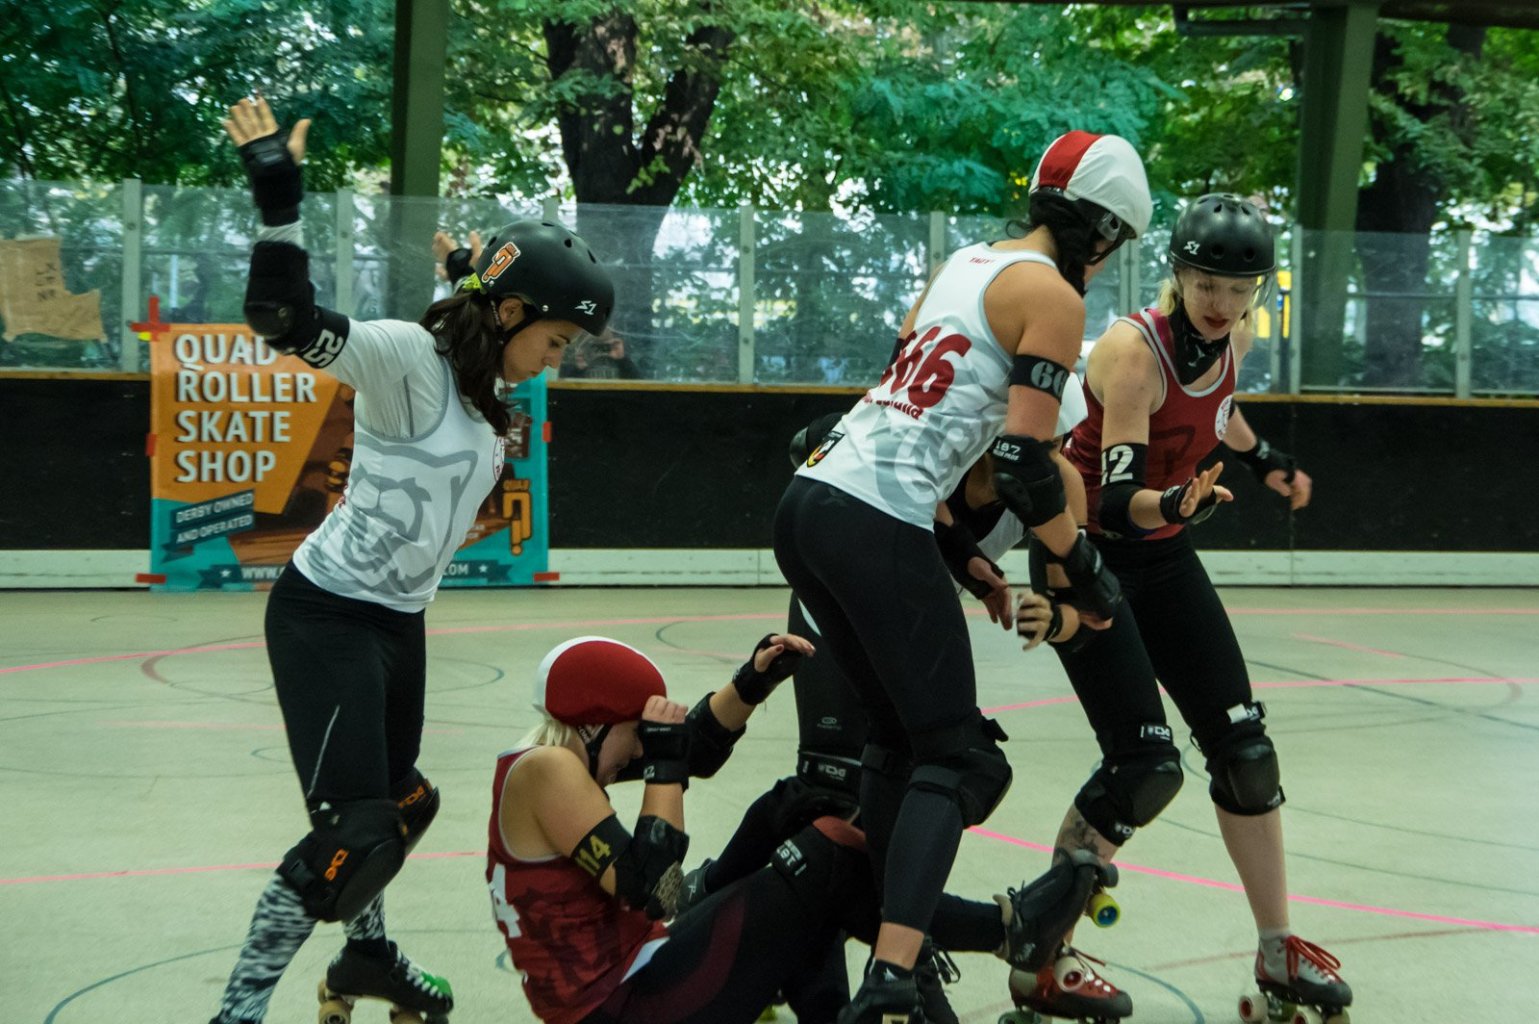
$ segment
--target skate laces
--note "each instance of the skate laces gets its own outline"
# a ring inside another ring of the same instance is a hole
[[[426,971],[397,949],[397,969],[408,983],[425,994],[440,996],[449,991],[448,983],[442,978]]]
[[[1290,978],[1299,976],[1301,961],[1306,962],[1329,981],[1338,981],[1340,976],[1335,973],[1341,966],[1340,960],[1318,945],[1291,934],[1284,940],[1284,950],[1286,955],[1287,973]]]
[[[936,945],[929,950],[929,961],[933,968],[936,976],[943,984],[954,984],[961,979],[961,971],[950,954]]]

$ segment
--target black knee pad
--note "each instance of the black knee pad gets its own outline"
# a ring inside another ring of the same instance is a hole
[[[1280,784],[1280,770],[1274,747],[1259,720],[1242,722],[1206,751],[1206,766],[1210,776],[1210,795],[1217,806],[1236,815],[1261,815],[1281,806],[1285,799]]]
[[[440,802],[439,791],[414,767],[407,778],[393,788],[393,795],[406,829],[405,850],[409,855],[438,813]]]
[[[373,799],[333,805],[325,803],[311,812],[312,831],[286,854],[277,872],[295,889],[309,915],[323,921],[349,920],[363,910],[400,870],[406,854],[406,828],[395,800]]]
[[[1014,774],[997,742],[1007,737],[996,721],[979,716],[963,725],[924,734],[914,739],[916,765],[909,781],[910,788],[940,793],[955,799],[961,811],[964,828],[979,824],[989,817],[1008,791]]]
[[[1105,838],[1120,846],[1131,838],[1136,828],[1150,824],[1178,793],[1183,783],[1178,751],[1167,742],[1166,749],[1123,760],[1103,764],[1090,778],[1075,797],[1075,806],[1081,816]]]
[[[843,794],[852,802],[858,802],[860,789],[861,766],[859,761],[847,757],[832,755],[804,748],[799,751],[796,776],[810,786]]]
[[[795,835],[779,844],[772,857],[772,865],[806,901],[832,901],[847,898],[872,888],[869,882],[870,865],[863,835],[860,830],[838,818],[825,816],[804,827]],[[855,884],[862,874],[867,880],[865,884]]]

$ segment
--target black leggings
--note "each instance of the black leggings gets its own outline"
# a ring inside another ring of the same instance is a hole
[[[841,930],[871,942],[875,935],[878,913],[869,860],[857,845],[842,845],[810,826],[794,839],[803,855],[796,873],[769,865],[715,894],[676,920],[669,928],[669,937],[645,966],[620,986],[600,1008],[584,1018],[584,1024],[751,1024],[786,986],[822,967]],[[798,1006],[798,1019],[810,1022],[832,1021],[845,1000],[835,994],[822,1006]],[[857,832],[843,825],[838,831],[859,839]]]
[[[820,654],[832,656],[858,695],[868,720],[870,742],[907,758],[916,738],[975,720],[978,712],[970,639],[960,603],[931,531],[903,522],[824,484],[797,476],[783,496],[774,523],[774,551],[783,574],[817,624],[824,642]],[[962,817],[957,802],[933,791],[905,788],[900,799],[869,800],[870,786],[863,784],[861,815],[882,880],[885,921],[927,931],[961,839]],[[884,857],[887,849],[903,851],[902,856]]]
[[[1163,685],[1206,755],[1234,728],[1228,710],[1251,700],[1252,693],[1245,663],[1226,612],[1184,530],[1171,537],[1153,541],[1110,541],[1097,537],[1093,540],[1121,584],[1127,602],[1110,627],[1074,654],[1057,651],[1095,733],[1107,765],[1152,753],[1146,725],[1164,725],[1166,720],[1158,686]]]
[[[268,598],[265,624],[268,654],[293,761],[307,804],[393,797],[395,786],[408,777],[419,756],[424,714],[425,670],[425,618],[422,612],[407,613],[330,593],[310,582],[292,563],[285,567]]]

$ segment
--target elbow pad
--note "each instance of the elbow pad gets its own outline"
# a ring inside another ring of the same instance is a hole
[[[273,349],[288,354],[296,354],[312,367],[323,368],[332,363],[345,345],[350,330],[347,316],[316,306],[314,288],[308,274],[308,254],[300,247],[288,242],[259,241],[254,247],[244,307],[247,323]]]
[[[616,894],[632,907],[643,911],[654,920],[672,917],[677,909],[683,881],[682,863],[689,845],[688,836],[660,817],[645,815],[638,819],[636,832],[614,858]]]
[[[719,721],[711,710],[709,702],[712,694],[708,693],[691,710],[686,717],[685,724],[688,734],[688,771],[690,776],[700,778],[711,778],[722,766],[731,754],[735,744],[747,729],[740,729],[735,732],[728,729]]]
[[[1059,470],[1051,456],[1053,443],[1019,435],[1001,435],[991,449],[995,467],[993,482],[996,492],[1015,515],[1030,529],[1048,523],[1067,508],[1067,500]]]

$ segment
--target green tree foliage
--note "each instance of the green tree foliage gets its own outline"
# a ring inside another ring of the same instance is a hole
[[[220,124],[229,103],[257,88],[265,91],[282,117],[315,117],[307,179],[314,190],[329,190],[346,183],[355,169],[381,167],[387,159],[392,5],[386,0],[306,0],[302,4],[260,0],[53,0],[47,4],[7,0],[0,15],[0,173],[44,180],[113,180],[134,176],[153,184],[231,184],[243,179],[239,163],[227,145]]]

